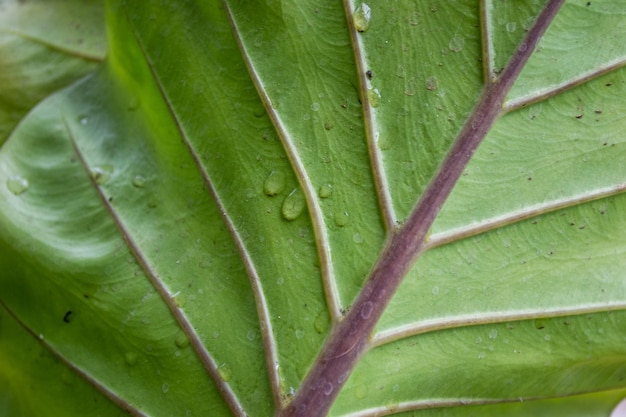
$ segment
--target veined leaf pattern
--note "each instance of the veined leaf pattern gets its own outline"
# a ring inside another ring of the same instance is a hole
[[[623,95],[626,91],[626,21],[620,1],[560,1],[338,2],[108,1],[106,11],[108,52],[101,64],[101,34],[88,34],[88,46],[45,36],[20,21],[31,6],[6,3],[3,38],[28,42],[51,56],[67,55],[72,64],[63,76],[74,84],[42,101],[16,126],[5,122],[8,137],[0,152],[0,354],[7,357],[0,368],[7,412],[12,415],[83,414],[88,406],[98,415],[339,416],[520,415],[543,412],[605,416],[624,394],[626,299],[624,280],[626,240]],[[59,86],[32,94],[39,101]],[[42,400],[34,406],[26,400],[35,394]],[[11,121],[11,103],[1,116]]]

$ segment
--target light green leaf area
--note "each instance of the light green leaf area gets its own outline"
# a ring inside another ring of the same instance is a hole
[[[285,407],[302,384],[326,340],[351,305],[391,234],[401,226],[430,182],[483,91],[508,62],[545,2],[458,1],[451,2],[323,2],[249,2],[109,1],[106,8],[108,58],[96,66],[101,46],[96,30],[78,43],[64,2],[47,3],[64,29],[47,27],[39,3],[6,3],[0,15],[6,47],[22,50],[0,66],[3,104],[1,128],[12,132],[0,152],[0,411],[27,416],[58,409],[57,415],[146,415],[271,416]],[[347,380],[330,412],[335,416],[607,415],[624,394],[626,375],[626,196],[624,95],[626,91],[626,36],[621,1],[566,2],[507,97],[502,114],[481,144],[433,226],[426,251],[413,266],[371,336],[370,347]],[[23,7],[33,7],[34,21],[12,18]],[[29,100],[17,100],[15,94],[37,80]],[[14,128],[26,111],[49,94]]]
[[[0,3],[0,145],[4,142],[17,124],[38,102],[52,93],[70,84],[93,70],[99,61],[103,59],[106,47],[106,34],[103,20],[104,10],[102,2],[77,0],[67,1],[33,1],[5,0]]]

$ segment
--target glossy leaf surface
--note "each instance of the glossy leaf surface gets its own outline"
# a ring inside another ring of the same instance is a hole
[[[589,415],[606,417],[624,395],[626,310],[626,196],[624,95],[626,91],[626,21],[620,1],[566,1],[540,40],[524,40],[547,2],[456,1],[452,2],[249,2],[109,1],[106,9],[107,59],[68,72],[73,85],[48,97],[19,122],[0,150],[0,331],[0,405],[14,415],[37,415],[48,409],[79,416],[90,406],[94,415],[278,415],[297,399],[325,346],[335,338],[339,324],[359,315],[367,320],[374,307],[349,314],[373,268],[384,261],[386,245],[407,226],[416,203],[435,183],[443,162],[483,98],[483,91],[505,74],[509,60],[529,50],[533,54],[503,101],[499,116],[472,157],[425,239],[425,251],[409,269],[351,373],[313,382],[329,399],[330,416],[353,416]],[[59,31],[40,52],[46,60],[66,51]],[[97,45],[69,53],[98,60]],[[7,101],[8,110],[22,117],[25,107]],[[35,20],[22,32],[38,34],[42,24]],[[59,88],[46,80],[39,97]],[[39,409],[28,404],[32,395],[44,398]],[[8,2],[2,22],[18,7]],[[53,10],[70,19],[60,1]],[[76,82],[80,71],[92,72]]]

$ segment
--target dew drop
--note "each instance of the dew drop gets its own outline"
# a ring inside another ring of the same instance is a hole
[[[508,22],[505,27],[508,32],[515,32],[517,28],[517,23],[515,22]]]
[[[176,346],[182,349],[183,348],[187,347],[189,344],[189,340],[187,336],[184,332],[180,331],[176,336],[175,341]]]
[[[139,97],[135,96],[131,98],[128,103],[128,110],[133,111],[139,108],[140,104],[140,100]]]
[[[338,377],[337,382],[339,384],[343,384],[348,378],[350,374],[350,371],[346,371]]]
[[[399,406],[399,402],[398,404],[397,400],[391,399],[385,403],[385,407],[390,411],[396,411]]]
[[[358,385],[354,391],[354,394],[357,399],[362,399],[366,397],[368,393],[368,389],[366,385],[362,384],[360,385]]]
[[[324,184],[320,187],[319,192],[319,197],[323,199],[330,198],[332,195],[333,190],[331,184]]]
[[[518,47],[518,51],[521,52],[526,52],[528,48],[528,44],[526,42],[522,42]]]
[[[369,29],[371,20],[371,8],[365,3],[363,3],[356,8],[353,16],[353,20],[355,29],[359,32],[365,32]]]
[[[256,331],[253,330],[249,330],[247,333],[246,338],[250,341],[254,341],[256,337]]]
[[[438,86],[438,78],[433,76],[428,78],[427,78],[425,82],[425,86],[427,90],[432,91],[437,90]]]
[[[185,296],[180,294],[178,294],[173,297],[173,301],[176,306],[180,308],[184,308],[186,304],[187,300]]]
[[[28,189],[29,185],[28,180],[18,175],[13,175],[15,176],[10,176],[7,180],[6,184],[9,191],[15,195],[23,194]]]
[[[489,339],[496,339],[498,335],[498,330],[496,329],[492,329],[489,333]]]
[[[80,124],[82,125],[86,125],[88,123],[88,119],[85,117],[81,117],[79,120]]]
[[[522,24],[523,29],[527,31],[531,29],[534,24],[536,19],[535,16],[530,16],[532,17],[527,18]]]
[[[124,356],[125,361],[127,365],[132,366],[135,364],[136,364],[138,356],[137,353],[133,352],[126,352]]]
[[[269,175],[265,181],[264,186],[264,193],[269,196],[275,196],[281,193],[284,189],[286,180],[284,172],[273,170]]]
[[[282,277],[278,277],[276,281],[277,285],[282,286],[284,283],[284,279]]]
[[[164,395],[165,394],[169,391],[169,384],[167,383],[163,383],[161,389]]]
[[[284,219],[288,221],[292,221],[298,218],[303,211],[306,205],[306,202],[304,196],[300,190],[296,188],[287,196],[283,202],[281,211]]]
[[[133,186],[140,188],[144,187],[146,180],[143,176],[139,175],[138,175],[134,177],[132,181]]]
[[[382,97],[378,89],[376,88],[371,88],[367,90],[369,103],[372,107],[379,107],[382,99]]]
[[[104,165],[100,166],[97,166],[91,169],[91,175],[93,179],[97,184],[101,185],[106,183],[110,178],[113,172],[113,167],[109,165]]]
[[[485,352],[480,352],[478,355],[478,359],[481,360],[485,358]]]
[[[327,313],[323,310],[317,315],[317,316],[314,322],[314,327],[315,331],[319,334],[323,334],[327,332],[329,328],[329,317]]]
[[[380,150],[389,150],[391,147],[391,142],[387,136],[385,134],[384,136],[378,139],[377,144]]]
[[[371,315],[373,311],[374,306],[372,302],[368,301],[363,304],[360,313],[361,318],[365,320],[369,318]]]
[[[362,243],[364,239],[362,235],[359,233],[355,233],[353,236],[353,241],[356,243]]]
[[[465,44],[465,38],[461,36],[454,36],[450,41],[448,45],[449,49],[454,52],[460,52],[463,48]]]
[[[295,334],[295,335],[297,339],[301,339],[303,338],[305,334],[304,330],[300,329],[296,329]]]
[[[311,104],[310,109],[315,112],[319,111],[320,107],[320,104],[316,102],[315,102]]]
[[[159,203],[157,196],[153,195],[148,199],[147,205],[150,209],[154,209],[154,208],[158,207]]]
[[[218,368],[218,372],[223,381],[228,382],[232,377],[232,370],[228,365],[224,363]]]
[[[335,224],[339,227],[343,227],[347,225],[349,221],[349,216],[348,212],[345,211],[335,212],[334,218]]]
[[[328,396],[329,395],[333,392],[334,388],[333,384],[329,382],[326,382],[323,386],[323,390],[324,394]]]

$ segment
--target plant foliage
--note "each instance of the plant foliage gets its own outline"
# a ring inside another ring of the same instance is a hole
[[[212,416],[471,416],[530,415],[607,416],[626,392],[626,134],[625,104],[626,82],[626,13],[621,0],[550,0],[348,1],[121,1],[16,1],[0,1],[0,414],[15,416],[63,415]]]

